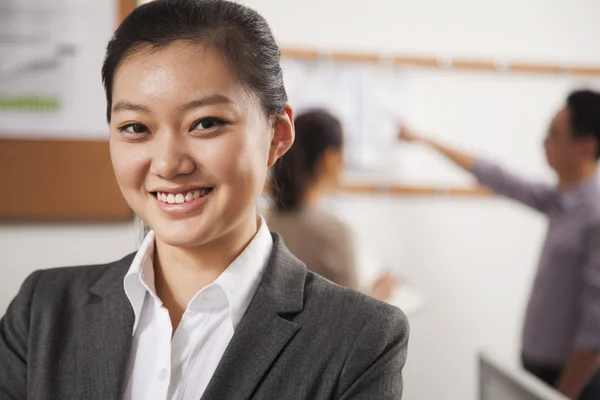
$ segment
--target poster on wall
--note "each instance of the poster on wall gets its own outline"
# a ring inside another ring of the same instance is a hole
[[[327,61],[303,61],[284,59],[282,63],[284,79],[290,102],[296,114],[312,109],[325,109],[340,119],[344,132],[346,164],[346,173],[354,178],[366,174],[369,180],[375,175],[387,175],[394,157],[394,148],[398,146],[397,136],[398,124],[405,112],[407,101],[410,98],[403,73],[394,68],[348,63],[335,63]]]
[[[115,1],[71,0],[1,0],[0,10],[0,137],[33,138],[97,139],[107,137],[107,127],[105,119],[105,102],[100,73],[105,47],[115,26]]]

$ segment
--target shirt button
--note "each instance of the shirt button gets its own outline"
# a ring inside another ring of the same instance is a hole
[[[168,374],[168,370],[167,369],[164,369],[160,370],[158,378],[159,378],[159,380],[163,381],[167,378]]]

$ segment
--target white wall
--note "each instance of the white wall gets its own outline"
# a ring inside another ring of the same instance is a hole
[[[487,348],[504,356],[509,363],[517,363],[522,317],[546,225],[544,219],[520,206],[498,199],[399,198],[344,196],[333,200],[332,209],[341,214],[357,230],[360,240],[381,257],[383,262],[399,269],[410,283],[420,289],[426,298],[427,306],[421,314],[413,319],[405,384],[405,398],[409,400],[449,399],[475,400],[477,392],[476,351]],[[499,2],[468,0],[442,1],[371,0],[367,2],[354,0],[245,0],[268,19],[281,45],[324,49],[503,59],[519,61],[600,64],[600,27],[597,23],[600,3],[593,0],[510,0]],[[529,136],[520,151],[507,154],[507,146],[486,147],[485,123],[472,119],[464,122],[463,132],[455,125],[446,138],[496,156],[501,155],[518,169],[544,180],[548,177],[537,138]],[[510,118],[504,110],[474,109],[471,113],[485,115],[491,127],[499,120]],[[547,121],[529,121],[541,137]],[[544,99],[547,104],[559,104],[561,99]],[[417,123],[435,126],[425,119]],[[461,91],[453,93],[460,102]]]
[[[597,17],[600,13],[600,3],[594,0],[508,0],[500,2],[469,0],[444,1],[440,0],[371,0],[367,2],[360,0],[302,0],[246,0],[242,2],[253,7],[266,17],[281,44],[287,46],[308,46],[326,49],[375,50],[398,52],[485,57],[504,57],[529,60],[543,60],[573,62],[600,62],[600,55],[596,50],[598,43]]]
[[[476,392],[475,351],[487,346],[511,360],[516,360],[523,309],[545,227],[543,219],[524,209],[500,200],[477,199],[370,198],[347,196],[333,200],[338,210],[357,231],[362,242],[379,254],[383,261],[396,267],[426,296],[427,308],[413,320],[404,397],[410,400],[450,399],[474,400]],[[425,0],[417,1],[395,0],[301,0],[246,0],[247,4],[255,7],[269,20],[282,46],[306,46],[333,49],[384,51],[481,57],[504,57],[527,60],[600,63],[600,27],[597,23],[600,3],[594,0],[508,0],[501,2]],[[75,225],[1,224],[0,229],[0,314],[24,277],[35,269],[65,265],[108,261],[119,257],[134,249],[136,241],[134,225]],[[484,135],[485,131],[473,131],[472,135]],[[531,160],[523,159],[519,163],[529,165]]]
[[[526,300],[545,226],[544,219],[524,208],[501,200],[422,198],[417,199],[386,197],[372,198],[360,196],[346,196],[332,199],[331,205],[357,232],[359,241],[371,251],[379,256],[382,263],[396,269],[410,285],[418,289],[425,298],[425,308],[412,318],[408,362],[405,372],[405,399],[476,399],[476,351],[487,348],[504,357],[505,362],[515,365],[518,357],[521,323]]]
[[[133,223],[76,225],[64,224],[5,224],[0,224],[0,315],[3,314],[9,302],[15,295],[25,277],[35,270],[72,265],[81,265],[114,261],[135,250],[138,244],[138,229]]]

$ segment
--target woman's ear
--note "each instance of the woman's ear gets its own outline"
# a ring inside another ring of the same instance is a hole
[[[277,160],[287,152],[293,144],[295,136],[293,118],[293,112],[290,105],[286,104],[282,113],[275,117],[273,125],[273,134],[270,145],[268,161],[268,167],[273,166]]]

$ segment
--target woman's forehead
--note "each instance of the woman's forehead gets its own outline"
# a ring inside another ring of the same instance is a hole
[[[121,95],[134,94],[151,97],[188,97],[190,92],[209,94],[218,93],[233,98],[242,97],[245,91],[217,51],[197,44],[181,43],[175,43],[164,48],[156,50],[141,49],[133,53],[123,61],[116,71],[113,87],[113,96],[115,100]]]

